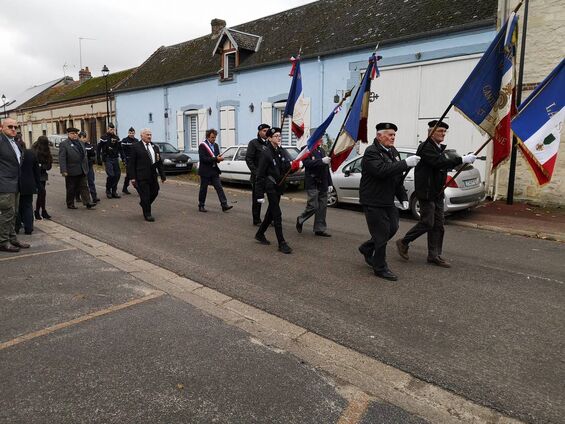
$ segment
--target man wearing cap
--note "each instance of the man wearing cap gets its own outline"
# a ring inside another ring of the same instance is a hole
[[[128,136],[121,140],[121,144],[125,159],[125,164],[127,168],[128,161],[131,156],[131,149],[133,145],[139,141],[135,136],[135,129],[131,126],[128,131]],[[130,179],[127,173],[126,174],[123,185],[122,192],[127,195],[131,194],[128,189]]]
[[[96,150],[94,145],[90,141],[87,136],[87,132],[81,131],[79,134],[79,140],[83,145],[86,153],[88,165],[87,182],[92,201],[92,202],[97,203],[101,200],[98,198],[95,183],[95,178],[94,165],[96,161]],[[80,196],[80,193],[77,194]]]
[[[252,211],[253,225],[257,226],[261,224],[261,203],[257,202],[257,187],[256,182],[257,172],[260,156],[267,146],[266,134],[270,127],[268,124],[263,123],[258,126],[257,137],[251,140],[248,144],[245,158],[247,165],[251,172],[250,180],[252,187]]]
[[[408,231],[404,237],[396,241],[396,246],[399,254],[405,261],[409,259],[408,252],[409,244],[425,233],[428,233],[428,251],[427,262],[447,269],[451,265],[442,257],[442,250],[444,234],[444,192],[443,188],[445,184],[448,170],[460,164],[472,164],[476,158],[472,153],[463,157],[451,158],[447,157],[444,153],[446,146],[440,143],[444,141],[448,127],[446,123],[433,120],[428,123],[428,137],[418,148],[417,153],[422,159],[415,170],[415,195],[419,202],[420,208],[420,221]]]
[[[408,199],[403,183],[403,174],[412,167],[416,166],[420,158],[416,154],[402,161],[398,152],[394,147],[397,125],[390,123],[379,123],[376,127],[377,132],[375,142],[366,149],[362,161],[362,174],[360,184],[360,202],[363,207],[371,238],[359,247],[359,251],[365,257],[365,261],[372,267],[376,276],[395,282],[398,278],[390,269],[386,261],[386,249],[387,243],[398,230],[399,222],[398,211],[394,203],[395,197],[401,202],[404,208],[408,209]]]
[[[16,253],[22,248],[30,248],[29,244],[19,241],[15,232],[15,224],[18,207],[20,178],[21,174],[21,166],[24,154],[22,150],[16,142],[17,122],[13,119],[7,118],[2,120],[0,135],[0,251]]]
[[[97,148],[98,158],[98,164],[100,165],[104,163],[107,176],[106,187],[106,192],[107,198],[120,198],[121,196],[116,192],[121,174],[119,163],[120,156],[124,162],[125,160],[120,140],[116,134],[114,125],[110,123],[106,134],[100,138]]]
[[[85,149],[78,136],[79,130],[72,127],[66,129],[68,137],[59,145],[59,164],[61,174],[65,177],[66,193],[66,204],[69,209],[77,209],[74,203],[76,193],[80,191],[80,196],[84,205],[89,209],[94,208],[96,204],[91,202],[90,196],[87,184],[88,165],[88,161]]]

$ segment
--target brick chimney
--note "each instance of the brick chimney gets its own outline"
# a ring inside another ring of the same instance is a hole
[[[216,18],[211,21],[211,30],[212,38],[214,39],[218,37],[222,31],[226,26],[226,21],[221,19]]]
[[[86,81],[92,78],[91,72],[90,71],[88,67],[85,67],[85,69],[81,69],[79,72],[79,81],[81,84]]]

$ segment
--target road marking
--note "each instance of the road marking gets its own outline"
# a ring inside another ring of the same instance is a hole
[[[47,254],[56,253],[72,250],[76,250],[76,248],[74,247],[69,247],[71,248],[67,248],[49,251],[31,253],[27,254],[17,255],[12,256],[3,258],[0,259],[0,262],[3,261],[13,260],[21,258],[34,256]]]
[[[13,346],[33,339],[39,337],[50,334],[62,329],[114,312],[139,304],[164,295],[166,293],[159,291],[155,291],[141,298],[135,299],[119,305],[115,305],[108,308],[87,314],[66,322],[61,323],[47,328],[23,335],[6,342],[0,343],[0,350],[2,350]]]
[[[367,394],[363,392],[359,392],[353,399],[351,399],[347,407],[337,422],[337,424],[357,424],[361,421],[365,414],[367,410],[370,403],[371,399]]]

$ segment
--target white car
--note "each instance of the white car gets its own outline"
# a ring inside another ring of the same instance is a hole
[[[250,183],[250,171],[245,161],[245,157],[247,149],[247,145],[227,147],[222,153],[224,160],[218,164],[221,171],[220,177],[222,181],[245,183]],[[304,170],[302,169],[294,173],[289,175],[286,180],[288,185],[299,185],[304,179]],[[289,146],[283,146],[289,153],[291,158],[294,159],[300,151],[298,148]]]
[[[485,187],[478,170],[471,165],[465,165],[465,169],[453,180],[454,171],[449,171],[447,179],[448,185],[445,191],[444,209],[446,213],[470,208],[480,203],[485,197]],[[359,204],[359,189],[362,166],[362,156],[356,156],[345,161],[332,175],[334,189],[328,196],[328,206],[334,206],[341,203]],[[420,214],[418,201],[414,194],[414,169],[412,168],[406,177],[404,183],[410,204],[410,209],[413,216],[418,219]],[[402,160],[416,153],[416,148],[398,148]],[[456,155],[454,151],[446,149],[445,154]],[[400,206],[399,202],[395,199],[396,207]]]

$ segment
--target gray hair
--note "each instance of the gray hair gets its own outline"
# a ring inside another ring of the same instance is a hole
[[[145,133],[149,133],[147,132],[151,133],[152,132],[150,128],[143,128],[142,130],[141,128],[140,135]]]

